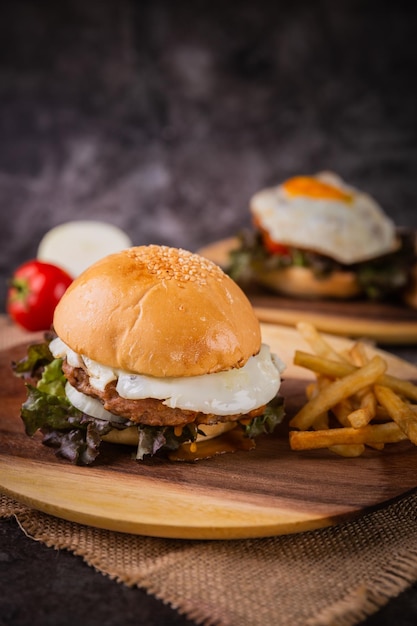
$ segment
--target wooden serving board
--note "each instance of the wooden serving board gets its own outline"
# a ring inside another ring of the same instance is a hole
[[[289,449],[287,420],[273,436],[260,438],[256,450],[223,455],[194,463],[174,463],[161,459],[138,462],[130,459],[130,448],[105,444],[95,466],[78,467],[55,457],[53,450],[42,445],[38,437],[29,438],[24,433],[19,411],[25,392],[22,382],[11,374],[10,362],[24,353],[24,346],[0,351],[0,490],[37,509],[68,520],[112,530],[151,536],[191,539],[232,539],[267,536],[308,530],[334,524],[386,503],[417,487],[417,449],[408,442],[387,446],[383,453],[371,449],[361,458],[345,459],[324,451],[297,453]],[[303,402],[308,372],[292,365],[294,349],[308,349],[295,330],[287,327],[262,324],[263,339],[287,364],[282,389],[289,419]],[[391,373],[417,380],[417,368],[394,357],[386,355]],[[338,349],[350,342],[341,338],[333,338],[333,343]]]
[[[259,319],[264,322],[282,324],[293,326],[300,321],[313,323],[320,331],[350,337],[367,337],[383,344],[399,345],[413,343],[417,343],[417,311],[400,303],[381,303],[362,300],[354,300],[350,301],[298,299],[278,295],[260,287],[255,288],[251,287],[247,294],[253,305]],[[200,254],[212,260],[223,268],[227,267],[229,252],[238,246],[237,238],[233,237],[216,242],[199,250]]]

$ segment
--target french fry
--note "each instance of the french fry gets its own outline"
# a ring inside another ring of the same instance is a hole
[[[330,377],[337,378],[345,377],[358,369],[354,365],[347,363],[333,361],[322,357],[297,350],[294,357],[294,364],[304,367],[318,374],[322,374]],[[400,395],[417,402],[417,386],[411,382],[388,374],[383,374],[378,381],[378,384],[388,387]]]
[[[376,415],[377,403],[375,394],[372,389],[366,389],[360,399],[360,407],[348,415],[347,418],[351,426],[355,428],[359,428],[369,424]]]
[[[368,364],[361,368],[356,368],[344,377],[336,380],[325,388],[320,394],[308,401],[290,422],[290,426],[302,430],[306,430],[311,427],[318,415],[330,409],[343,399],[355,393],[361,389],[375,383],[382,375],[386,369],[386,362],[376,354]]]
[[[417,402],[417,385],[416,385],[409,381],[400,379],[388,374],[384,374],[378,382],[378,383],[389,388],[398,394],[416,402]]]
[[[327,358],[338,361],[343,361],[347,362],[347,360],[342,354],[337,352],[323,337],[312,324],[305,322],[299,322],[296,326],[298,330],[305,340],[310,346],[315,354]]]
[[[335,405],[332,408],[332,412],[335,416],[340,424],[343,426],[351,426],[349,419],[349,415],[353,412],[353,408],[352,401],[350,397],[346,397],[341,400]]]
[[[374,422],[384,423],[385,422],[390,421],[391,418],[385,408],[378,404],[377,404],[375,417],[374,418]]]
[[[360,428],[367,425],[371,420],[371,413],[364,408],[359,408],[349,414],[347,418],[351,426],[355,428]]]
[[[378,353],[371,360],[367,352],[367,344],[362,340],[355,341],[348,350],[338,351],[310,324],[300,323],[297,328],[312,349],[313,354],[298,350],[294,357],[294,363],[315,373],[315,381],[306,386],[307,401],[290,422],[290,426],[296,429],[289,433],[290,447],[294,450],[310,450],[324,448],[342,457],[357,457],[362,455],[367,447],[381,452],[386,444],[395,443],[408,439],[417,446],[417,385],[388,374],[386,360]]]
[[[329,428],[329,419],[328,412],[324,412],[326,413],[321,413],[315,420],[313,424],[313,428],[316,430],[321,430]]]
[[[369,361],[365,346],[363,341],[356,341],[353,345],[349,351],[349,359],[352,364],[359,367],[365,365]]]
[[[392,419],[412,442],[417,446],[417,416],[403,400],[395,393],[390,389],[384,386],[376,385],[375,388],[375,393],[378,400],[386,409]]]
[[[360,407],[368,410],[371,414],[372,419],[375,415],[377,406],[377,402],[374,390],[370,387],[371,388],[364,389],[360,394]]]
[[[309,400],[314,397],[320,392],[320,388],[323,388],[324,385],[329,383],[328,379],[323,379],[319,378],[316,383],[310,383],[306,388],[306,395]],[[326,411],[321,414],[317,416],[312,426],[317,430],[329,428],[329,419],[328,412]]]
[[[307,385],[305,390],[306,396],[309,400],[310,399],[316,395],[317,395],[317,386],[318,388],[317,382],[312,382]]]
[[[307,450],[325,448],[338,445],[393,443],[399,442],[407,439],[407,435],[403,431],[396,422],[389,422],[384,424],[369,425],[359,429],[342,427],[318,431],[290,431],[289,437],[290,443],[291,450]]]
[[[385,444],[383,443],[369,443],[369,441],[366,445],[369,447],[380,451],[384,449]]]
[[[312,371],[317,375],[323,375],[334,379],[343,377],[353,372],[357,369],[354,365],[347,362],[343,362],[330,359],[314,354],[299,350],[296,350],[294,357],[294,364],[303,367]]]
[[[340,456],[348,458],[352,458],[360,456],[364,453],[365,449],[365,445],[361,444],[341,444],[337,445],[329,446],[329,450],[334,453]]]

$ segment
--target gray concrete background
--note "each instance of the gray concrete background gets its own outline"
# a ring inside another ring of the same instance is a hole
[[[135,244],[162,243],[192,249],[232,234],[249,223],[248,200],[261,186],[278,183],[287,176],[331,168],[350,182],[372,193],[399,225],[417,226],[417,183],[416,4],[398,1],[389,3],[359,0],[271,2],[136,1],[126,0],[43,2],[3,2],[0,38],[0,300],[3,305],[8,276],[18,264],[35,255],[41,236],[56,224],[73,219],[100,219],[116,224],[128,232]]]

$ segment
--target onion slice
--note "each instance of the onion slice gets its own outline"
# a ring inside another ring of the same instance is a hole
[[[126,419],[120,416],[114,414],[105,409],[99,400],[83,393],[74,388],[68,381],[65,387],[65,391],[68,399],[73,406],[89,416],[111,422],[126,423]]]
[[[44,235],[38,246],[37,257],[40,261],[48,262],[63,268],[75,279],[81,272],[95,262],[104,257],[132,246],[132,242],[126,233],[113,224],[92,220],[78,220],[61,224],[53,228]]]

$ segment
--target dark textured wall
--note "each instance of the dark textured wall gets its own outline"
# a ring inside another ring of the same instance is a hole
[[[164,243],[192,249],[232,233],[249,222],[247,206],[250,195],[264,185],[276,183],[288,175],[331,169],[373,194],[398,223],[417,227],[417,7],[413,2],[304,0],[265,2],[91,0],[39,1],[3,1],[0,29],[0,296],[3,304],[7,278],[16,265],[35,254],[41,236],[51,227],[68,219],[90,218],[111,221],[128,231],[134,243]]]

